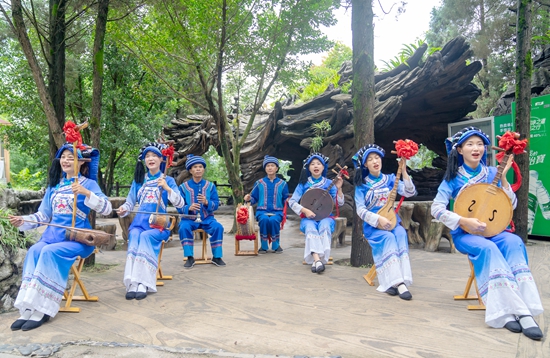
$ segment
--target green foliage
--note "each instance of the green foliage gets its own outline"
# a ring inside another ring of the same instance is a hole
[[[482,94],[477,101],[478,108],[472,115],[476,117],[484,117],[490,114],[495,107],[496,102],[506,88],[515,82],[515,45],[516,38],[515,27],[509,25],[516,24],[516,14],[509,10],[517,7],[517,0],[443,0],[440,6],[432,9],[430,25],[430,29],[426,35],[426,39],[431,45],[442,46],[453,38],[459,35],[466,37],[470,44],[474,54],[474,59],[482,62],[483,68],[474,79],[474,83],[482,89]],[[540,52],[549,40],[550,15],[546,7],[533,7],[532,39],[533,53]]]
[[[41,188],[46,186],[47,177],[45,172],[39,171],[31,174],[30,168],[25,168],[17,173],[11,173],[11,183],[12,187],[20,189],[40,190]]]
[[[29,238],[21,234],[18,229],[12,225],[6,217],[9,215],[15,215],[14,211],[10,209],[0,207],[0,249],[13,251],[19,248],[27,248],[31,242]]]
[[[339,71],[342,65],[345,61],[352,61],[353,53],[352,49],[346,45],[341,42],[336,42],[333,47],[328,53],[327,57],[323,61],[322,65],[327,68]]]
[[[337,70],[332,69],[322,66],[312,66],[309,71],[308,76],[309,81],[307,85],[305,85],[299,94],[300,102],[306,102],[325,92],[331,83],[335,87],[337,87],[340,76],[337,72]]]
[[[312,152],[318,152],[323,146],[323,137],[326,136],[331,129],[331,126],[327,120],[323,120],[322,122],[312,124],[311,126],[315,135],[312,139],[311,143],[310,148]]]
[[[387,61],[382,61],[385,66],[380,70],[383,72],[387,72],[403,64],[408,65],[406,61],[414,55],[415,51],[425,43],[425,40],[419,38],[416,43],[408,44],[403,44],[399,54],[394,57],[394,58]],[[434,47],[428,46],[427,51],[423,54],[423,62],[428,56],[441,49],[440,47]]]
[[[223,158],[219,155],[214,147],[210,146],[207,152],[203,156],[207,164],[205,174],[205,179],[217,183],[217,191],[220,196],[231,196],[231,187],[226,187],[220,186],[220,184],[224,185],[229,184],[227,172]]]
[[[407,165],[414,170],[420,170],[425,167],[433,168],[432,163],[433,160],[439,156],[435,153],[422,144],[420,144],[419,148],[418,153],[407,161]]]

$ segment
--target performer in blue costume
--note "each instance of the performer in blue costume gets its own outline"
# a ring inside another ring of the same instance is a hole
[[[376,228],[380,226],[390,228],[390,220],[376,213],[384,206],[395,183],[396,178],[395,174],[387,175],[382,173],[382,159],[385,154],[385,150],[375,144],[369,144],[358,151],[353,158],[355,169],[355,199],[357,215],[364,221],[363,226],[364,237],[372,248],[373,256],[379,283],[378,291],[387,293],[393,296],[397,295],[404,300],[410,300],[412,296],[407,287],[413,283],[409,257],[408,239],[406,231],[400,224],[401,220],[397,215],[397,224],[394,229],[390,231]],[[401,196],[410,197],[416,194],[415,186],[406,170],[406,160],[401,158],[403,181],[399,181],[397,191]]]
[[[138,205],[137,211],[156,212],[160,195],[163,196],[158,209],[158,213],[166,213],[168,200],[177,208],[183,207],[183,200],[180,195],[177,185],[172,177],[165,177],[163,173],[166,165],[167,158],[163,156],[162,151],[167,145],[151,142],[142,147],[139,153],[133,180],[126,202],[118,210],[118,214],[123,217],[133,210],[135,205]],[[158,267],[158,256],[162,242],[168,240],[171,231],[165,229],[152,227],[149,223],[150,214],[137,213],[134,218],[129,228],[127,257],[123,281],[126,288],[126,300],[136,299],[140,300],[147,297],[147,292],[156,292],[156,275]]]
[[[531,339],[540,340],[544,335],[532,317],[543,312],[539,293],[528,265],[526,249],[521,238],[514,234],[506,231],[489,238],[467,233],[459,225],[465,226],[472,232],[485,230],[487,224],[475,218],[465,218],[446,209],[450,200],[455,198],[465,186],[480,183],[491,183],[497,172],[496,168],[486,166],[487,149],[490,144],[490,138],[476,127],[467,127],[446,140],[448,163],[444,180],[440,185],[431,209],[432,215],[450,228],[455,246],[460,252],[468,255],[474,267],[475,275],[480,295],[486,307],[485,323],[494,328],[505,328],[516,333],[522,332]],[[499,185],[509,197],[515,209],[517,202],[516,197],[505,177],[512,163],[510,159],[508,165],[504,168]]]
[[[330,257],[331,243],[331,237],[335,227],[335,223],[333,217],[328,217],[318,221],[315,220],[315,213],[300,204],[301,197],[306,191],[313,188],[327,189],[333,181],[326,178],[329,158],[320,153],[312,153],[305,159],[300,178],[299,183],[289,201],[289,205],[296,214],[303,216],[300,226],[300,230],[305,233],[306,238],[305,240],[304,259],[306,263],[311,264],[311,272],[321,274],[325,269],[325,265]],[[338,206],[343,206],[345,201],[342,190],[343,178],[337,178],[334,185],[330,190],[331,197],[336,201]]]
[[[212,264],[219,266],[225,266],[226,264],[222,259],[223,227],[214,217],[214,212],[219,208],[219,199],[216,186],[203,178],[206,167],[206,161],[201,157],[190,154],[187,156],[186,167],[193,177],[179,186],[180,192],[184,200],[185,204],[180,210],[181,214],[193,215],[197,215],[198,219],[181,218],[179,226],[179,236],[184,252],[184,256],[188,258],[183,267],[190,269],[195,265],[194,254],[194,243],[193,230],[202,229],[210,236],[210,241],[213,259]]]
[[[57,314],[67,283],[70,269],[77,257],[88,257],[95,248],[78,242],[65,240],[66,229],[48,226],[43,233],[39,241],[30,248],[24,261],[22,283],[14,305],[21,312],[21,317],[11,325],[11,329],[27,331],[39,327]],[[41,225],[26,221],[49,223],[70,227],[72,223],[74,195],[77,195],[77,211],[75,228],[92,229],[87,217],[92,209],[102,215],[109,215],[112,209],[110,203],[99,187],[96,181],[99,164],[99,150],[83,145],[79,148],[77,156],[79,170],[78,182],[75,182],[73,146],[67,142],[57,152],[49,173],[49,182],[43,199],[37,213],[26,216],[10,216],[10,222],[22,231],[36,228]],[[84,163],[84,158],[92,160],[88,163]]]
[[[265,254],[269,248],[269,235],[273,244],[271,246],[274,253],[281,253],[284,251],[280,245],[280,230],[285,202],[289,195],[287,182],[277,177],[276,175],[279,168],[279,162],[277,158],[265,155],[263,163],[263,167],[266,172],[266,177],[261,179],[256,182],[250,194],[245,195],[244,200],[250,201],[252,205],[258,203],[256,211],[256,218],[259,224],[259,229],[261,241],[261,249],[257,252]]]

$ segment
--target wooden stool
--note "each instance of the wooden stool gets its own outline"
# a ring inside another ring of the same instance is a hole
[[[370,269],[368,273],[363,276],[363,277],[370,286],[374,286],[374,279],[376,278],[377,274],[376,270],[376,266],[373,264]]]
[[[455,295],[453,300],[478,300],[479,305],[468,305],[467,308],[469,310],[485,310],[486,308],[482,301],[481,297],[479,293],[475,276],[474,268],[472,262],[468,259],[471,270],[465,289],[462,295]],[[472,284],[475,284],[476,296],[469,296]]]
[[[212,258],[207,256],[208,236],[204,230],[202,229],[198,229],[193,231],[194,237],[195,238],[198,234],[202,240],[202,254],[200,258],[195,258],[195,264],[209,264],[212,262]],[[185,256],[184,261],[188,260]]]
[[[80,275],[84,264],[85,258],[79,256],[71,267],[70,271],[74,275],[74,279],[72,284],[70,290],[65,289],[64,294],[62,299],[66,301],[65,306],[60,308],[59,312],[64,312],[79,313],[81,308],[71,306],[72,301],[85,301],[96,302],[99,300],[97,296],[90,296],[87,291],[84,284],[81,279]],[[74,296],[75,290],[77,285],[79,286],[83,294],[82,296]],[[98,253],[99,251],[96,247],[92,254]]]
[[[235,256],[257,256],[258,254],[258,234],[259,233],[255,232],[255,236],[256,236],[254,240],[240,240],[235,239]],[[240,241],[252,241],[254,242],[254,246],[253,250],[241,250],[240,245]]]
[[[170,238],[166,241],[162,242],[158,257],[158,261],[157,278],[156,286],[164,286],[164,282],[160,282],[157,280],[172,280],[172,276],[163,275],[161,265],[162,256],[164,247],[165,247],[165,243],[170,242],[172,238]]]

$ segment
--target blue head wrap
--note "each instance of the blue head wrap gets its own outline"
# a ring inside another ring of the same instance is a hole
[[[489,136],[483,132],[478,128],[471,126],[462,129],[451,137],[447,138],[445,142],[447,153],[450,157],[452,151],[455,150],[456,152],[456,148],[460,146],[472,136],[477,136],[481,138],[485,145],[485,150],[481,161],[485,166],[487,162],[487,155],[488,147],[491,143]],[[460,166],[464,163],[463,156],[457,153],[458,157],[458,166]]]
[[[382,159],[385,155],[385,150],[381,147],[375,144],[368,144],[360,149],[352,158],[353,163],[355,168],[355,173],[354,181],[356,185],[360,185],[365,177],[369,174],[369,172],[365,165],[367,159],[369,154],[374,153],[378,154]],[[361,175],[359,178],[359,172]]]
[[[188,154],[185,166],[186,164],[186,170],[189,171],[192,167],[193,165],[198,164],[202,164],[205,169],[206,169],[206,162],[204,158],[200,156],[196,156],[192,154]]]
[[[278,168],[280,167],[278,159],[274,157],[266,155],[264,158],[263,163],[263,167],[265,171],[265,169],[266,165],[270,163],[275,164]]]
[[[98,149],[92,147],[85,144],[82,144],[79,149],[77,146],[77,158],[80,160],[85,159],[89,159],[89,172],[87,176],[90,179],[97,181],[98,172],[100,159],[100,154]],[[59,159],[64,151],[67,150],[74,154],[73,151],[73,143],[66,143],[62,145],[56,153],[55,158]]]
[[[323,178],[327,176],[329,157],[327,157],[320,153],[316,152],[313,152],[315,153],[311,153],[304,161],[304,164],[303,169],[305,170],[308,177],[311,176],[311,172],[309,170],[309,166],[313,159],[318,159],[324,167],[322,174]]]
[[[163,173],[166,165],[166,157],[162,155],[162,150],[168,147],[164,144],[163,144],[156,142],[149,142],[141,148],[138,156],[138,160],[140,161],[144,161],[146,156],[148,152],[152,152],[153,153],[162,159],[162,161],[160,165],[160,171]]]

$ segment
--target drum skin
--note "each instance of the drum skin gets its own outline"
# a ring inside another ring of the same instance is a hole
[[[475,218],[487,224],[486,228],[483,232],[467,230],[464,226],[460,225],[463,230],[472,234],[487,237],[495,236],[505,230],[512,220],[513,210],[512,204],[507,194],[500,188],[493,184],[483,183],[479,183],[470,186],[462,190],[456,198],[453,211],[462,217],[471,218]]]

